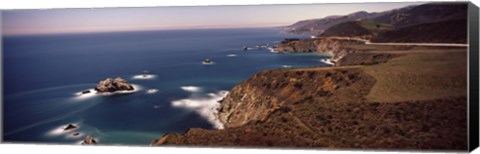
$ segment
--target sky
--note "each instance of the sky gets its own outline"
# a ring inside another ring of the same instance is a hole
[[[47,34],[74,33],[111,32],[122,31],[168,30],[171,29],[192,29],[215,28],[270,27],[289,25],[301,20],[320,18],[332,15],[344,15],[358,11],[379,12],[407,6],[422,4],[409,2],[410,3],[370,3],[330,4],[272,5],[219,6],[157,7],[121,8],[66,9],[23,10],[3,10],[1,13],[2,35],[24,35]]]

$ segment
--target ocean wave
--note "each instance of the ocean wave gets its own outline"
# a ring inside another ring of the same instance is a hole
[[[140,85],[135,84],[131,84],[134,89],[135,90],[125,91],[118,91],[110,93],[111,92],[99,93],[94,89],[89,89],[78,92],[73,95],[75,95],[75,99],[84,99],[91,98],[95,96],[106,96],[118,94],[125,94],[134,93],[139,91],[143,89]],[[89,93],[83,94],[84,91],[89,91]]]
[[[90,98],[95,96],[97,92],[95,89],[89,89],[85,90],[78,92],[73,95],[77,96],[74,98],[79,99],[85,99]],[[89,93],[84,94],[83,92],[85,91],[89,91]]]
[[[85,134],[80,132],[73,132],[69,134],[64,137],[71,139],[76,139],[81,138],[85,136]],[[78,133],[78,135],[73,135],[76,133]]]
[[[193,86],[181,86],[180,88],[185,91],[192,92],[198,92],[202,90],[202,88],[201,87]]]
[[[235,57],[239,55],[236,54],[228,54],[227,57]]]
[[[52,122],[57,121],[76,114],[77,113],[84,111],[98,104],[99,103],[98,99],[95,99],[89,103],[88,104],[88,105],[78,108],[77,109],[64,114],[47,119],[35,122],[23,127],[21,127],[12,131],[8,132],[4,132],[3,136],[11,135],[20,132],[37,127],[38,126],[46,124]],[[54,130],[48,132],[47,134],[58,134],[58,129],[54,129]],[[75,124],[78,126],[80,122],[76,122],[78,123],[72,123]],[[62,126],[61,126],[57,128],[62,128]]]
[[[148,94],[152,94],[158,92],[158,90],[156,89],[148,89],[146,93]]]
[[[270,47],[266,48],[270,51],[268,52],[275,53],[279,53],[279,51],[276,51],[272,48]]]
[[[28,91],[16,93],[15,94],[5,95],[5,97],[20,97],[22,96],[34,94],[46,92],[50,92],[59,90],[63,90],[68,88],[79,87],[91,86],[95,84],[74,84],[72,85],[68,85],[52,87],[39,89]]]
[[[330,65],[334,65],[334,63],[330,60],[332,59],[321,59],[320,61],[326,64]]]
[[[228,91],[220,91],[216,93],[209,93],[208,92],[207,97],[199,98],[191,98],[176,100],[171,103],[173,107],[176,107],[189,109],[195,111],[200,115],[208,120],[215,128],[219,129],[223,129],[224,127],[217,117],[218,112],[217,108],[218,109],[220,105],[218,101],[219,101],[225,97],[228,93]]]
[[[79,129],[80,127],[80,123],[79,122],[75,123],[70,123],[76,126],[76,128],[68,130],[63,130],[69,125],[67,124],[63,125],[55,128],[48,132],[47,133],[48,136],[55,136],[62,135],[73,132],[75,130]]]
[[[142,74],[138,75],[134,75],[132,78],[132,79],[141,80],[149,79],[153,79],[157,77],[157,75],[149,74]]]

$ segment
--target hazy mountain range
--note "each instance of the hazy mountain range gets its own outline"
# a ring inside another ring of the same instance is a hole
[[[332,36],[355,37],[359,37],[371,39],[378,42],[418,42],[422,41],[431,42],[457,42],[462,43],[466,42],[467,30],[467,3],[429,3],[424,5],[409,6],[383,12],[376,12],[372,13],[361,11],[342,16],[329,16],[324,18],[299,21],[291,25],[284,27],[287,32],[293,33],[308,34],[318,36]]]

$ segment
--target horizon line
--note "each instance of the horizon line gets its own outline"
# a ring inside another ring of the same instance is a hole
[[[245,29],[266,28],[281,28],[289,25],[283,25],[281,26],[254,26],[226,27],[197,27],[179,28],[175,28],[155,29],[142,29],[126,30],[122,30],[102,31],[92,31],[86,32],[88,31],[64,32],[43,33],[17,34],[6,34],[2,33],[1,36],[4,37],[16,37],[37,36],[50,36],[61,35],[90,34],[99,34],[116,33],[120,33],[139,32],[160,31],[166,31],[187,30],[198,30],[219,29]]]

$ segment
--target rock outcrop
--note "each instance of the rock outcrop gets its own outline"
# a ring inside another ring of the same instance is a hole
[[[84,140],[81,144],[84,145],[90,145],[97,144],[97,141],[91,136],[86,136]]]
[[[63,130],[65,131],[72,130],[77,128],[78,127],[72,124],[68,124]]]
[[[114,79],[110,78],[105,79],[107,80],[100,81],[98,85],[95,88],[96,91],[100,93],[108,92],[125,91],[129,91],[134,90],[134,87],[130,84],[124,79],[120,77],[118,77]]]
[[[265,121],[270,114],[278,110],[288,110],[286,105],[309,97],[321,97],[330,95],[342,87],[348,86],[359,79],[359,74],[352,71],[314,71],[316,70],[294,71],[270,70],[268,71],[262,71],[258,73],[251,78],[234,87],[228,95],[224,99],[220,101],[220,106],[218,114],[219,120],[224,124],[225,128],[237,127],[253,121]]]

